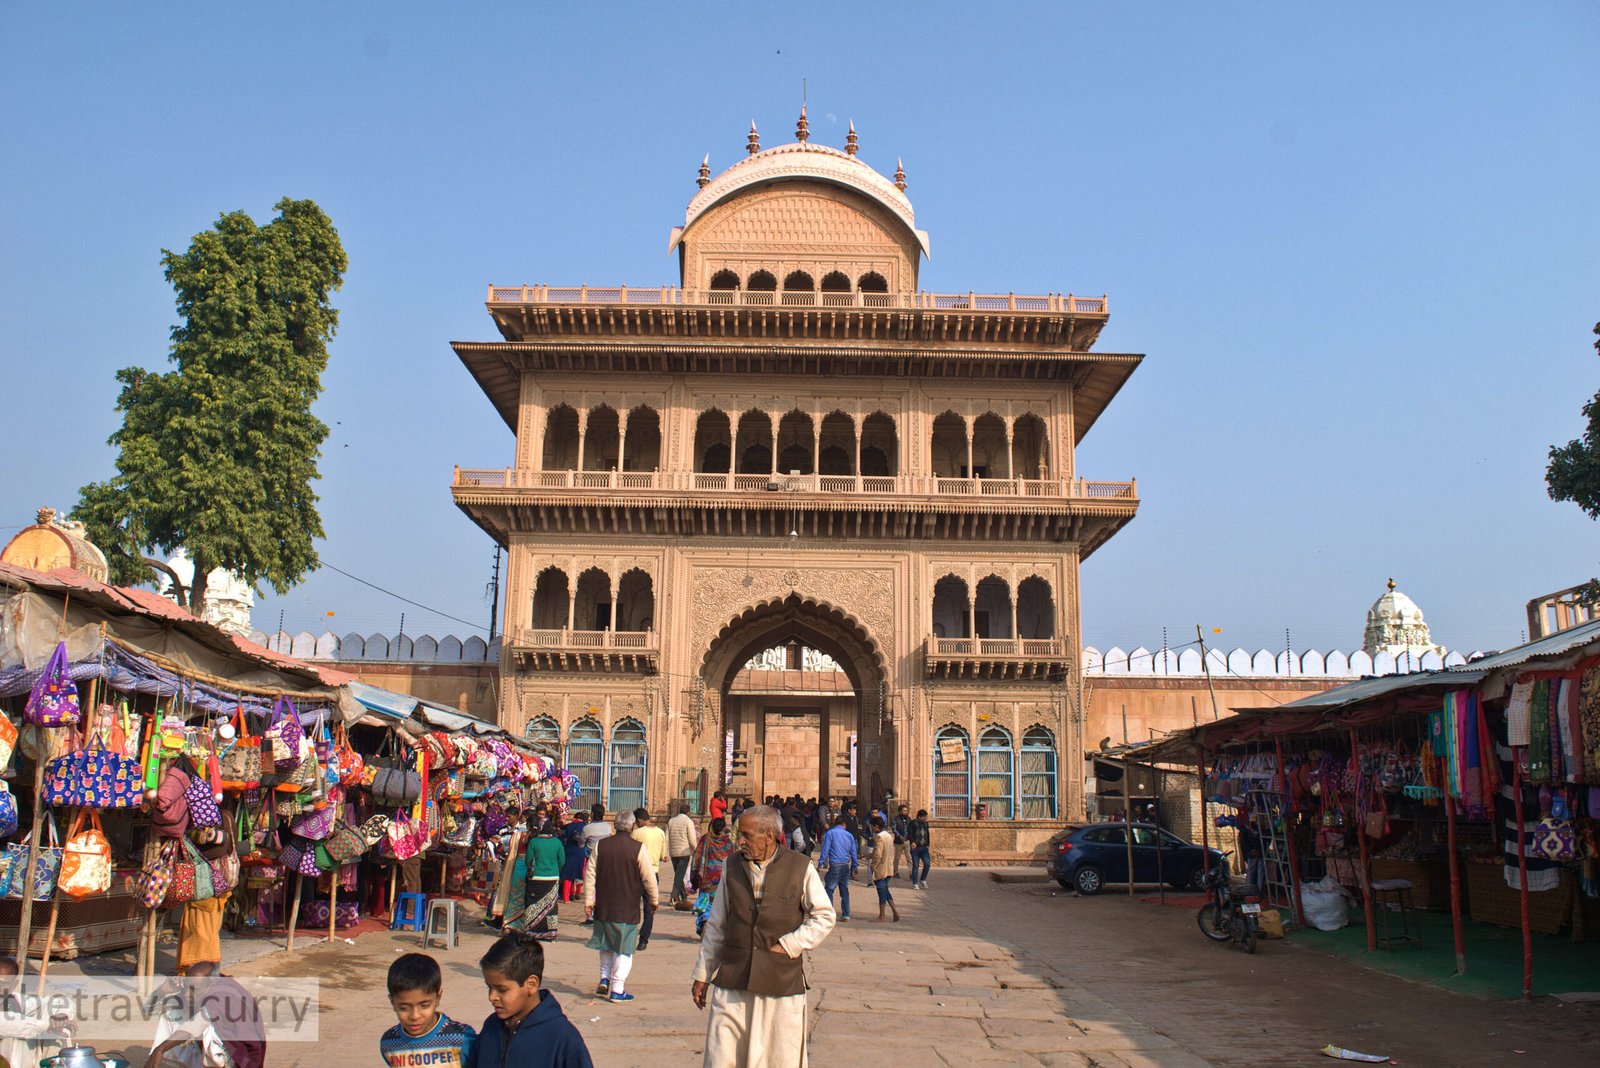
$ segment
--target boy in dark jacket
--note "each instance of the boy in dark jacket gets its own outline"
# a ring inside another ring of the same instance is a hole
[[[493,1011],[480,1030],[471,1068],[594,1068],[581,1034],[564,1014],[552,993],[541,989],[544,958],[541,943],[529,933],[521,932],[501,937],[479,961]]]

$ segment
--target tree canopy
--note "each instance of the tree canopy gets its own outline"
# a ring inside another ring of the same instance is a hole
[[[175,287],[180,322],[172,330],[168,372],[129,367],[117,372],[122,425],[108,440],[119,449],[113,478],[84,486],[72,516],[85,523],[90,537],[108,553],[113,581],[128,584],[151,580],[164,565],[151,554],[183,550],[196,569],[187,600],[198,614],[210,570],[219,567],[236,572],[254,587],[265,581],[280,593],[298,583],[318,563],[313,543],[324,534],[312,485],[328,427],[312,413],[339,316],[329,297],[340,286],[348,261],[332,222],[313,201],[285,199],[276,203],[277,217],[260,227],[243,211],[228,212],[180,253],[162,250],[165,278]]]
[[[1573,502],[1593,519],[1600,519],[1600,391],[1585,404],[1582,411],[1586,421],[1586,428],[1582,437],[1550,449],[1546,477],[1548,493],[1553,500]],[[1600,580],[1591,579],[1583,594],[1584,601],[1591,604],[1600,602]],[[1593,332],[1600,337],[1600,324],[1596,324]],[[1600,342],[1595,342],[1595,349],[1600,353]]]

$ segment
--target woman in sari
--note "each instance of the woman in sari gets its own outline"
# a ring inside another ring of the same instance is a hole
[[[536,830],[527,847],[525,856],[527,873],[524,906],[520,915],[504,924],[507,931],[526,931],[541,941],[554,941],[557,936],[560,874],[567,852],[558,835],[554,819],[546,819]]]
[[[698,893],[694,905],[697,935],[702,932],[716,892],[721,880],[726,860],[733,850],[733,837],[728,832],[726,819],[718,817],[711,821],[709,832],[701,838],[692,857],[691,868]]]

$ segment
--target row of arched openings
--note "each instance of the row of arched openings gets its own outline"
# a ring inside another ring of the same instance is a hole
[[[732,270],[724,269],[716,272],[709,283],[712,290],[746,290],[758,292],[776,292],[779,288],[777,276],[773,272],[758,269],[743,280]],[[848,293],[854,291],[869,293],[888,293],[887,280],[879,272],[869,271],[863,274],[854,283],[844,272],[832,271],[821,276],[820,292]],[[815,292],[820,288],[811,274],[803,270],[794,270],[785,275],[781,289],[786,292],[802,291]]]
[[[563,753],[564,764],[580,785],[580,793],[571,806],[574,812],[584,812],[597,802],[612,812],[631,811],[644,806],[647,765],[646,734],[643,724],[629,716],[614,724],[608,739],[596,718],[584,717],[574,722],[568,732],[564,746],[559,723],[553,717],[541,716],[529,721],[525,729],[526,738],[554,752]]]
[[[1055,819],[1058,811],[1056,741],[1052,731],[1042,726],[1032,726],[1024,733],[1020,748],[1014,746],[1011,732],[1000,726],[989,726],[980,733],[974,769],[968,731],[950,724],[937,731],[933,755],[933,816],[937,819],[972,819],[976,803],[987,805],[987,819]]]
[[[592,567],[580,572],[574,584],[565,570],[550,565],[542,570],[535,581],[531,625],[535,629],[556,630],[564,628],[582,631],[616,631],[639,632],[652,630],[654,610],[653,581],[642,569],[635,568],[622,573],[613,591],[610,574],[600,568]]]
[[[859,436],[853,418],[838,410],[823,416],[818,425],[809,414],[793,410],[780,418],[775,439],[769,413],[751,409],[738,416],[736,421],[721,409],[710,409],[697,418],[694,446],[696,472],[750,474],[788,473],[832,475],[892,476],[900,473],[895,421],[880,410],[863,419]]]
[[[1056,637],[1054,604],[1050,583],[1037,576],[1029,576],[1018,583],[1014,600],[1009,582],[993,574],[978,581],[974,597],[965,578],[947,574],[935,582],[932,627],[934,636],[942,638],[1049,639]]]

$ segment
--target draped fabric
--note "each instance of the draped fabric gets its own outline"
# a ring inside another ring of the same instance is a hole
[[[1526,765],[1526,782],[1536,785],[1551,782],[1550,749],[1550,720],[1549,681],[1544,679],[1535,680],[1530,705],[1530,735]]]
[[[1503,874],[1506,885],[1514,889],[1519,888],[1518,838],[1522,841],[1529,891],[1545,891],[1555,889],[1560,885],[1561,866],[1531,853],[1532,843],[1540,816],[1538,791],[1523,784],[1523,823],[1519,826],[1516,820],[1513,750],[1505,746],[1496,746],[1495,753],[1499,764],[1501,785],[1495,797],[1495,814],[1503,849]],[[1536,711],[1533,719],[1539,719]]]
[[[1577,717],[1581,723],[1579,729],[1582,742],[1582,753],[1583,781],[1595,785],[1600,785],[1600,666],[1596,666],[1583,673],[1577,705]]]

